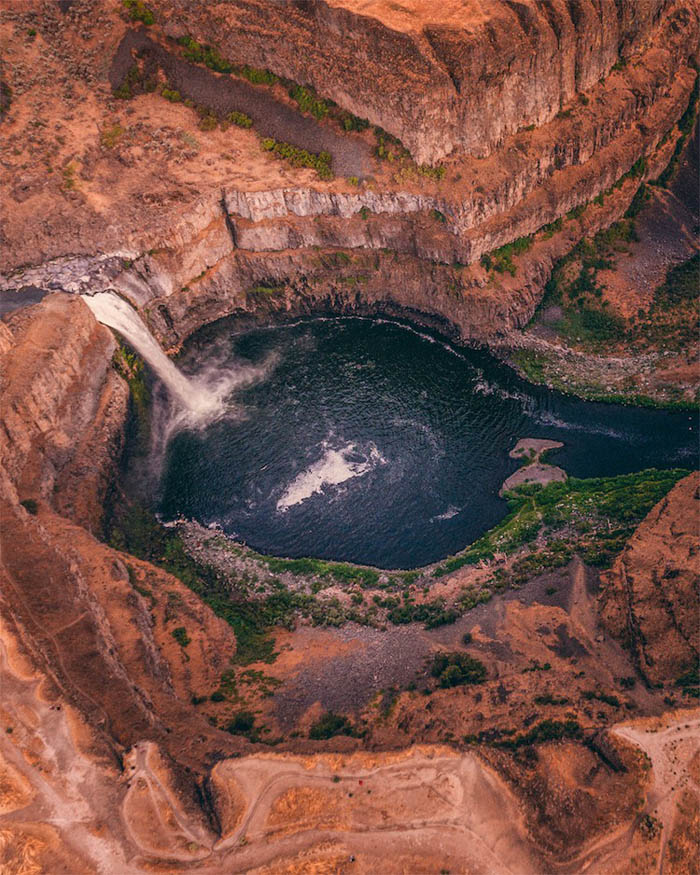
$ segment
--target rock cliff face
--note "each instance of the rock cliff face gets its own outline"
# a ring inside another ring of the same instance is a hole
[[[317,91],[400,138],[420,162],[434,162],[456,150],[483,157],[494,151],[507,135],[531,124],[540,125],[552,119],[577,93],[591,88],[617,64],[639,53],[663,26],[684,27],[691,12],[688,4],[667,0],[541,0],[499,0],[492,2],[426,4],[415,1],[401,4],[367,3],[354,0],[274,5],[256,0],[223,4],[183,4],[162,0],[156,6],[170,22],[169,30],[174,36],[185,32],[220,47],[230,57],[316,87]]]
[[[205,748],[217,744],[214,731],[189,708],[192,694],[217,685],[219,675],[236,649],[233,631],[176,578],[98,542],[91,532],[99,532],[104,492],[114,476],[127,409],[128,389],[110,363],[115,344],[110,332],[99,325],[81,299],[59,293],[0,322],[0,372],[3,376],[0,409],[0,605],[25,653],[52,683],[54,694],[64,696],[97,731],[100,741],[115,756],[139,738],[156,738],[168,749],[169,726],[191,727]],[[172,636],[174,613],[194,631],[188,655]]]
[[[700,510],[700,483],[696,473],[681,481],[651,512],[632,537],[610,572],[604,575],[604,589],[601,600],[603,622],[630,650],[640,670],[651,683],[674,681],[685,672],[697,666],[700,655],[700,628],[698,624],[698,605],[700,597],[700,551],[698,547],[698,522]]]

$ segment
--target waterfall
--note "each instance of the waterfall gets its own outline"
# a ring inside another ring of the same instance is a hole
[[[99,322],[119,332],[150,366],[166,387],[174,404],[190,419],[201,422],[211,419],[224,410],[224,399],[231,387],[228,381],[221,382],[214,386],[208,385],[202,380],[185,376],[165,354],[137,313],[125,300],[110,292],[102,292],[83,297],[85,301]]]

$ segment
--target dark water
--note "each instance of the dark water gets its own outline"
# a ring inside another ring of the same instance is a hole
[[[262,362],[273,352],[277,363],[263,380],[236,393],[237,416],[214,422],[202,431],[179,432],[168,445],[161,486],[160,510],[167,519],[182,514],[206,524],[214,522],[262,552],[294,557],[312,556],[394,567],[413,567],[435,561],[464,547],[503,517],[507,507],[497,494],[504,479],[519,466],[507,454],[520,437],[545,437],[563,441],[566,446],[549,457],[576,477],[609,475],[653,467],[693,467],[697,459],[697,416],[584,402],[530,386],[483,352],[459,351],[396,324],[354,319],[309,322],[233,335],[225,322],[189,343],[180,365],[190,371],[214,350],[223,367]]]

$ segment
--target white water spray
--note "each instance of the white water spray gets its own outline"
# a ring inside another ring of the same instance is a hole
[[[84,296],[84,300],[101,323],[119,332],[150,366],[168,391],[174,410],[165,432],[170,433],[181,426],[202,426],[224,413],[230,406],[225,403],[234,388],[260,378],[268,369],[269,361],[262,367],[244,367],[219,371],[215,365],[205,370],[198,376],[188,377],[167,357],[138,314],[130,305],[116,294],[109,292],[102,292],[89,296]]]
[[[207,418],[221,409],[221,397],[196,380],[186,377],[165,354],[153,337],[135,310],[124,300],[110,291],[84,297],[87,304],[101,323],[116,330],[126,339],[151,367],[167,388],[176,405],[192,413],[195,418]]]

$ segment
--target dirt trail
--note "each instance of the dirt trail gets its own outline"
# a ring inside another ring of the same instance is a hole
[[[695,711],[673,723],[665,729],[630,725],[622,725],[613,730],[616,734],[641,748],[651,761],[653,773],[653,784],[648,796],[648,802],[645,812],[658,818],[662,823],[661,846],[658,865],[659,875],[664,872],[664,856],[678,805],[678,797],[685,788],[700,793],[700,786],[690,771],[689,766],[693,757],[700,753],[700,715]]]
[[[204,105],[223,115],[235,110],[244,112],[253,119],[254,128],[261,136],[268,137],[316,152],[327,151],[332,155],[332,167],[335,175],[365,177],[372,169],[372,159],[369,147],[360,137],[340,133],[278,100],[268,89],[231,76],[216,74],[203,67],[190,63],[168,51],[139,30],[128,30],[113,57],[109,78],[113,87],[120,85],[133,63],[132,50],[143,52],[163,69],[171,86],[198,105]]]
[[[32,853],[47,861],[70,860],[75,867],[80,861],[80,868],[75,870],[125,875],[138,872],[125,857],[120,840],[114,837],[122,832],[119,820],[108,801],[115,783],[116,773],[103,762],[101,767],[77,746],[72,716],[64,707],[48,702],[42,694],[45,679],[25,671],[25,667],[15,661],[6,643],[12,640],[0,622],[0,687],[2,691],[1,711],[3,727],[0,737],[0,768],[7,774],[23,777],[32,791],[30,804],[13,806],[0,817],[0,830],[9,831],[19,846],[25,826],[35,824],[49,825],[44,841],[34,845]],[[91,860],[92,868],[85,868],[85,860]],[[7,784],[2,785],[3,794],[7,792]]]
[[[247,802],[237,828],[216,847],[228,871],[248,871],[332,841],[341,841],[346,861],[353,872],[375,871],[373,861],[380,852],[384,866],[393,866],[388,861],[410,848],[415,860],[430,861],[443,860],[447,868],[459,861],[459,871],[525,873],[537,870],[526,845],[515,801],[501,779],[473,755],[455,755],[444,749],[417,748],[379,763],[370,755],[354,755],[345,762],[334,756],[321,756],[313,763],[298,758],[256,757],[225,763],[221,778],[235,781]]]

